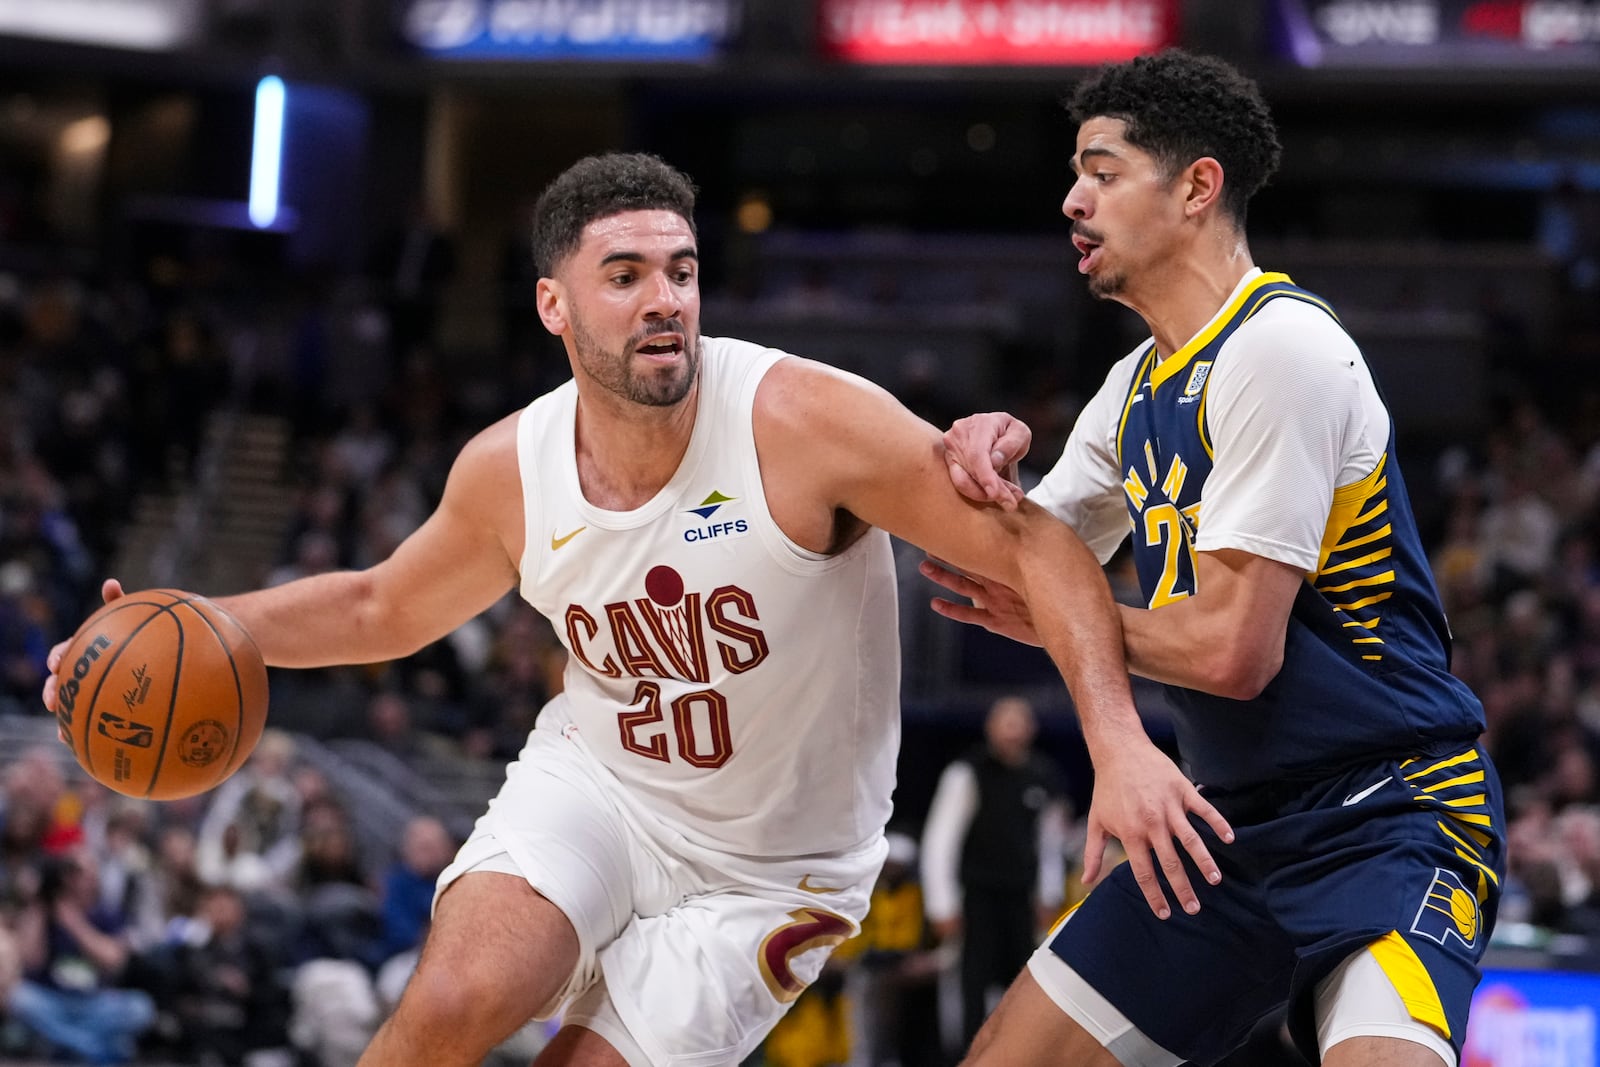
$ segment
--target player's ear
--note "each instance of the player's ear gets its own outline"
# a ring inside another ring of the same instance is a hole
[[[536,289],[536,306],[543,325],[553,335],[560,336],[565,332],[568,324],[564,288],[553,279],[547,277],[539,279]]]
[[[1213,157],[1205,156],[1191,163],[1184,171],[1182,176],[1182,186],[1185,194],[1184,209],[1186,217],[1194,217],[1219,202],[1225,178],[1220,162]]]

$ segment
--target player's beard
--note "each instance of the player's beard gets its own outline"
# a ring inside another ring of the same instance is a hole
[[[1122,273],[1108,271],[1089,276],[1088,283],[1089,292],[1095,297],[1101,299],[1115,299],[1127,286],[1127,276]]]
[[[646,406],[668,407],[678,404],[689,394],[697,376],[699,359],[698,337],[690,333],[679,319],[667,320],[637,333],[625,341],[619,353],[606,353],[578,319],[573,315],[573,332],[578,361],[590,377],[603,387],[628,401]],[[634,358],[638,348],[651,337],[663,333],[679,333],[684,339],[683,360],[671,369],[656,368],[645,374],[636,373]]]

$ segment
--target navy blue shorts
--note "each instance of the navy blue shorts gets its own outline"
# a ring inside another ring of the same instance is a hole
[[[1236,841],[1226,846],[1195,819],[1223,875],[1221,885],[1211,886],[1189,865],[1202,910],[1192,917],[1177,909],[1167,921],[1155,918],[1125,863],[1110,873],[1050,940],[1048,946],[1146,1035],[1175,1055],[1206,1066],[1242,1043],[1259,1020],[1288,1003],[1291,1032],[1303,1053],[1318,1062],[1312,1000],[1316,984],[1354,951],[1395,933],[1376,954],[1416,1017],[1435,1026],[1459,1049],[1505,872],[1503,799],[1496,771],[1475,747],[1446,754],[1367,763],[1310,784],[1275,784],[1239,793],[1206,794],[1235,829]]]

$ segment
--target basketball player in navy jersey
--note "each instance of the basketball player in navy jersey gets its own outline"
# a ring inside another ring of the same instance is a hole
[[[1139,312],[1152,336],[1116,363],[1073,429],[1062,457],[1029,497],[1073,526],[1104,563],[1129,536],[1145,605],[1122,613],[1130,669],[1167,685],[1187,774],[1150,775],[1149,742],[1135,714],[1079,713],[1096,773],[1084,874],[1100,884],[1048,937],[974,1042],[967,1063],[1153,1067],[1214,1063],[1244,1041],[1256,1021],[1287,1006],[1291,1035],[1308,1058],[1332,1066],[1456,1067],[1504,872],[1503,806],[1496,773],[1477,741],[1485,725],[1479,700],[1448,671],[1449,635],[1400,473],[1390,416],[1360,351],[1324,300],[1253,264],[1245,239],[1246,204],[1275,169],[1280,151],[1272,118],[1255,85],[1221,62],[1174,51],[1106,68],[1079,87],[1068,105],[1078,123],[1073,183],[1063,205],[1091,292]],[[954,482],[971,497],[1016,507],[1023,493],[996,473],[1027,449],[1027,427],[994,413],[959,422],[946,437]],[[943,614],[1031,641],[1028,612],[1006,589],[927,564],[924,572],[973,603],[936,602]],[[1223,844],[1197,821],[1174,838],[1167,829],[1192,784],[1224,814],[1238,838]],[[1222,879],[1193,878],[1191,833],[1210,844]],[[1101,876],[1106,836],[1120,838],[1130,861]],[[1174,914],[1165,887],[1193,882],[1199,899]]]

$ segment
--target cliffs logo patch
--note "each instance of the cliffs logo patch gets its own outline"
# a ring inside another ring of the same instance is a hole
[[[681,538],[688,543],[698,543],[717,540],[724,540],[745,535],[750,532],[750,525],[745,518],[732,518],[725,512],[717,516],[724,506],[737,502],[738,498],[728,496],[714,490],[697,506],[687,509],[683,512],[697,517],[701,522],[685,530]]]
[[[1452,936],[1468,948],[1474,947],[1479,934],[1479,912],[1477,899],[1455,872],[1436,867],[1435,876],[1420,906],[1411,928],[1413,932],[1444,946]]]
[[[723,504],[733,502],[736,498],[726,496],[717,491],[713,492],[705,498],[699,506],[687,510],[705,520],[709,521],[714,514],[720,509]]]

